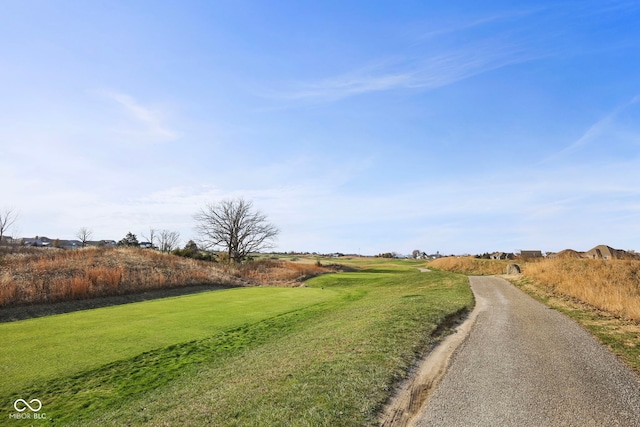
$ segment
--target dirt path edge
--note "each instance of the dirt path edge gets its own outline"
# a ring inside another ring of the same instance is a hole
[[[485,307],[485,300],[475,295],[475,307],[462,323],[454,329],[454,331],[432,349],[424,358],[419,361],[411,376],[402,382],[389,402],[385,405],[378,424],[383,427],[399,427],[410,426],[415,418],[419,415],[443,377],[456,350],[467,338],[478,315]]]

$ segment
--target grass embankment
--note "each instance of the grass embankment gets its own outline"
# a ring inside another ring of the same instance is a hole
[[[567,259],[551,259],[543,261],[525,264],[523,270],[524,275],[532,279],[553,293],[570,297],[620,318],[640,322],[640,261],[611,260]]]
[[[133,248],[103,248],[89,247],[84,249],[72,250],[33,248],[16,248],[3,255],[0,264],[0,307],[40,303],[48,303],[136,293],[152,290],[199,285],[246,286],[267,284],[271,285],[290,286],[297,284],[304,279],[328,271],[315,265],[301,265],[280,261],[266,260],[240,265],[221,264],[190,259],[147,249]]]
[[[640,373],[640,261],[620,260],[566,259],[546,259],[520,263],[524,275],[507,277],[511,282],[544,303],[566,314],[581,324],[614,352],[624,359],[636,372]],[[459,259],[455,262],[447,262],[446,258],[429,263],[431,267],[470,274],[487,274],[491,269],[474,269],[483,260]],[[496,263],[495,270],[501,269],[504,262],[488,260],[484,263]]]
[[[11,346],[3,346],[0,353],[13,366],[4,373],[0,404],[0,417],[6,421],[16,398],[41,399],[48,419],[41,423],[81,425],[363,425],[372,423],[395,382],[405,374],[417,355],[437,339],[433,333],[446,317],[472,306],[472,297],[465,277],[442,272],[420,273],[413,269],[389,267],[317,277],[307,282],[309,288],[243,288],[147,302],[0,325],[0,334],[12,333]],[[37,347],[33,341],[34,331],[51,341]],[[50,353],[53,348],[70,348],[68,355]],[[31,369],[18,366],[20,361],[30,364]],[[88,347],[72,349],[86,340]],[[23,425],[25,421],[8,419],[16,425]],[[47,337],[57,331],[57,338]],[[55,364],[63,366],[41,369]]]
[[[445,257],[434,260],[429,263],[430,268],[434,268],[442,270],[455,272],[470,275],[493,275],[506,273],[507,264],[514,262],[512,261],[496,260],[478,259],[474,257]]]
[[[212,264],[179,257],[154,251],[135,248],[99,248],[91,247],[77,250],[26,248],[5,255],[0,270],[0,306],[7,306],[40,303],[46,303],[124,294],[173,287],[206,284],[237,286],[241,284],[238,279],[218,268],[212,268]]]

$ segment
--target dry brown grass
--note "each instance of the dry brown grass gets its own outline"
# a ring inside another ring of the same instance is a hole
[[[532,285],[543,288],[547,292],[559,297],[569,298],[619,318],[640,322],[640,260],[606,260],[559,258],[522,261],[515,261],[522,269],[523,275],[533,280]],[[501,274],[505,273],[506,266],[513,261],[484,260],[471,257],[449,257],[431,261],[430,267],[471,275]]]
[[[640,261],[622,260],[559,259],[547,259],[534,263],[528,263],[523,265],[523,274],[532,279],[540,286],[544,286],[552,293],[572,298],[618,317],[638,322],[640,321]]]
[[[438,269],[471,275],[484,275],[505,274],[507,265],[513,261],[509,261],[478,259],[474,257],[443,257],[430,262],[428,266]]]
[[[295,286],[307,279],[331,271],[324,267],[314,264],[293,262],[277,260],[265,259],[244,264],[237,266],[231,265],[227,267],[230,274],[260,285],[281,286]]]
[[[135,293],[153,290],[196,285],[251,286],[259,285],[276,286],[298,286],[302,280],[331,271],[317,265],[271,260],[261,260],[240,265],[210,263],[139,248],[98,248],[92,247],[79,250],[67,250],[32,248],[24,248],[1,254],[0,267],[0,307],[26,304],[56,302]]]
[[[124,294],[164,288],[201,284],[237,285],[236,279],[218,270],[211,268],[210,264],[145,250],[122,248],[88,248],[80,250],[69,251],[50,249],[33,249],[4,255],[0,276],[0,306],[24,304],[54,302]]]

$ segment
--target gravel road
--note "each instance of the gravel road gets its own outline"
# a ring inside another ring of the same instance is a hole
[[[536,301],[504,280],[496,277],[470,277],[471,286],[481,307],[467,340],[459,347],[445,375],[420,415],[414,419],[414,426],[581,426],[640,426],[640,378],[582,328],[568,318]]]

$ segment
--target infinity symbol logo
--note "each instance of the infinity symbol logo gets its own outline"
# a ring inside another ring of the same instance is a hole
[[[16,411],[20,412],[24,412],[27,408],[33,412],[39,412],[42,407],[42,402],[38,399],[33,399],[28,402],[23,399],[17,399],[14,403],[14,407]],[[29,405],[33,404],[34,406]]]

